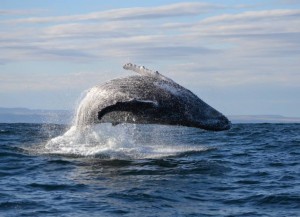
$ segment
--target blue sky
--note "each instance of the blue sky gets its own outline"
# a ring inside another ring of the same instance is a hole
[[[36,109],[73,109],[84,91],[93,86],[117,77],[130,75],[132,73],[122,69],[123,64],[131,62],[159,71],[192,91],[209,104],[228,115],[241,114],[255,115],[260,114],[275,114],[300,117],[300,2],[296,0],[278,0],[176,1],[167,0],[153,1],[142,1],[126,0],[122,1],[70,0],[61,1],[39,0],[0,0],[0,107],[24,107]]]

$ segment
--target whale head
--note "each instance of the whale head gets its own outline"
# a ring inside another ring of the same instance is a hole
[[[229,130],[231,127],[231,123],[226,116],[219,112],[218,111],[202,101],[203,105],[198,108],[200,108],[198,112],[196,113],[192,119],[194,121],[190,121],[194,124],[194,127],[196,127],[207,130],[214,131],[218,131]]]

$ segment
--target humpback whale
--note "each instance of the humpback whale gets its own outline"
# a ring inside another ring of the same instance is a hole
[[[111,123],[115,125],[122,123],[151,124],[176,125],[199,128],[214,131],[228,130],[231,125],[230,121],[222,114],[203,101],[190,91],[168,78],[156,71],[149,70],[143,66],[138,66],[134,64],[128,63],[122,67],[126,70],[132,70],[140,75],[137,75],[114,79],[90,89],[79,105],[76,117],[76,126],[83,126],[101,123]]]

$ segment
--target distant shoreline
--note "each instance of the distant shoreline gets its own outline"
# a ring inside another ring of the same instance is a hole
[[[300,123],[300,118],[296,117],[287,117],[279,115],[229,115],[228,117],[232,123]]]
[[[39,109],[17,108],[6,108],[0,107],[0,123],[44,123],[63,124],[67,124],[71,123],[73,116],[73,111],[65,110],[45,110]],[[300,123],[300,117],[287,117],[279,115],[228,115],[229,120],[234,124],[241,123]]]

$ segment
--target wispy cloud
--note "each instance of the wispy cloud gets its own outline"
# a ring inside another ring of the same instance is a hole
[[[6,20],[1,23],[15,23],[16,25],[9,28],[4,28],[0,35],[0,63],[25,60],[66,61],[74,62],[107,60],[124,61],[130,60],[142,63],[153,62],[161,63],[167,61],[181,63],[162,68],[170,72],[169,76],[174,76],[182,80],[185,75],[180,72],[189,73],[194,83],[224,86],[234,85],[253,84],[258,82],[289,83],[295,85],[300,79],[295,73],[300,64],[296,59],[300,57],[300,10],[295,9],[250,11],[245,11],[244,6],[241,11],[220,14],[219,10],[229,6],[193,2],[195,3],[182,3],[153,7],[126,8],[76,15],[48,17],[36,17]],[[167,19],[158,19],[180,17],[187,17],[194,16],[193,19],[171,19],[177,22],[171,22]],[[215,12],[204,17],[196,16],[210,11]],[[197,79],[200,72],[205,79]],[[48,25],[30,25],[44,22]],[[282,76],[281,72],[285,70],[285,76]],[[183,68],[182,64],[190,67]]]
[[[246,22],[253,21],[251,22],[260,21],[266,21],[264,20],[270,21],[274,21],[279,20],[283,18],[285,19],[290,18],[290,19],[299,18],[300,16],[300,10],[297,10],[287,9],[285,10],[271,10],[253,11],[249,11],[237,14],[225,14],[207,18],[203,20],[202,19],[202,23],[210,23],[223,22],[221,23],[228,22],[236,22],[240,23],[244,21],[248,21]]]
[[[84,90],[88,88],[93,84],[97,84],[97,83],[102,82],[108,79],[110,76],[103,74],[99,77],[99,72],[87,71],[83,71],[75,72],[71,74],[61,74],[55,73],[49,74],[41,72],[37,73],[31,72],[21,72],[14,73],[0,74],[1,85],[0,88],[0,92],[15,91],[21,90],[24,91],[35,91],[44,90],[49,91],[54,90],[56,91],[68,89],[69,90]]]
[[[8,23],[32,23],[65,22],[90,21],[101,20],[108,20],[141,19],[153,19],[171,17],[196,15],[208,12],[212,10],[225,8],[223,5],[197,2],[187,2],[185,3],[179,3],[161,6],[153,7],[140,7],[128,8],[116,9],[105,11],[95,12],[86,14],[72,15],[66,16],[44,17],[36,17],[17,19],[6,21]]]

